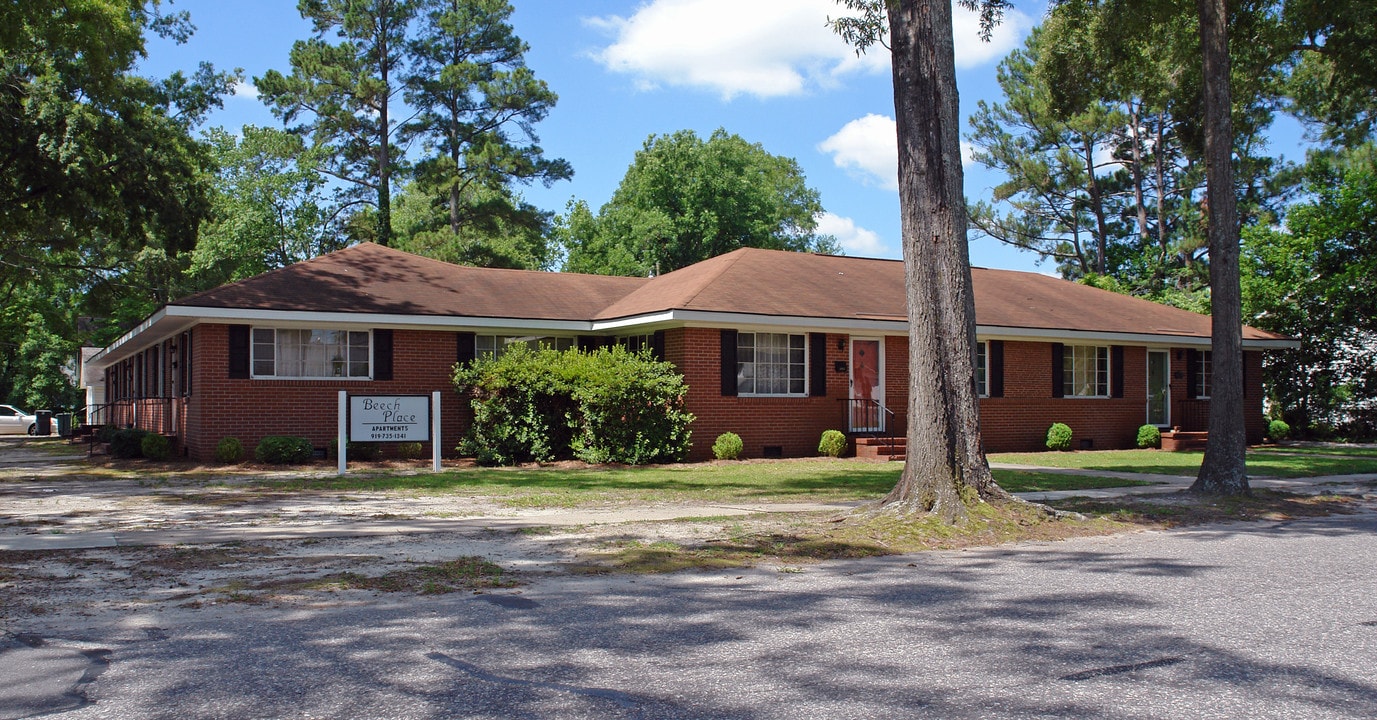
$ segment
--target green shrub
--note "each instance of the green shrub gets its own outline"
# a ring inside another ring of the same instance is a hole
[[[1047,433],[1046,441],[1046,445],[1049,449],[1061,451],[1069,450],[1071,446],[1072,430],[1068,425],[1058,422],[1051,425]]]
[[[458,450],[485,465],[577,458],[588,462],[642,464],[681,460],[688,450],[692,415],[682,407],[687,390],[682,377],[670,364],[618,347],[604,347],[590,352],[533,350],[517,344],[495,360],[484,360],[456,369],[454,380],[459,392],[469,394],[475,418]]]
[[[1274,441],[1278,441],[1286,439],[1290,434],[1290,425],[1283,420],[1277,419],[1269,422],[1268,427],[1268,436]]]
[[[419,442],[402,442],[397,447],[397,453],[399,458],[409,460],[423,457],[423,445]]]
[[[262,439],[255,449],[255,458],[260,462],[270,464],[297,464],[309,462],[312,458],[314,449],[308,438],[291,436],[267,436]]]
[[[171,453],[171,443],[169,439],[161,434],[153,433],[149,433],[143,437],[140,444],[143,457],[156,461],[162,461],[167,459]]]
[[[215,451],[215,458],[218,462],[231,464],[240,462],[243,457],[243,449],[242,444],[236,437],[225,437],[218,442]]]
[[[1159,428],[1150,424],[1145,424],[1139,428],[1137,435],[1137,446],[1140,448],[1156,448],[1160,446],[1161,440],[1161,434]]]
[[[826,430],[822,434],[818,449],[818,453],[836,458],[841,456],[845,451],[847,447],[847,440],[845,435],[841,431],[835,430]]]
[[[734,460],[739,459],[744,449],[744,444],[739,435],[731,432],[721,434],[717,437],[712,447],[713,454],[717,459],[724,460]]]
[[[150,433],[144,430],[131,428],[117,430],[111,434],[109,453],[112,457],[125,459],[138,458],[143,456],[142,442],[144,437]]]
[[[381,455],[381,444],[371,442],[351,442],[346,443],[346,460],[361,461],[376,461]],[[337,459],[338,445],[338,439],[331,439],[327,446],[327,459]]]
[[[108,444],[112,442],[114,434],[120,430],[116,427],[111,425],[103,425],[96,432],[96,441],[103,444]]]

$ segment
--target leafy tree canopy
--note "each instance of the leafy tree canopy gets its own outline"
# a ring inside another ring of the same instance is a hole
[[[706,141],[689,130],[647,138],[610,201],[594,216],[584,203],[573,203],[558,229],[567,251],[566,271],[621,275],[663,274],[742,247],[756,247],[809,252],[838,252],[834,238],[816,236],[816,216],[823,211],[818,192],[808,186],[796,160],[772,155],[762,147],[719,128]]]

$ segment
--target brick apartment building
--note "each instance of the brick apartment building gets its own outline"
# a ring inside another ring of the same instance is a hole
[[[167,434],[188,458],[209,459],[218,440],[232,435],[251,448],[265,435],[299,435],[322,447],[336,434],[338,391],[368,395],[425,395],[442,390],[440,449],[449,455],[470,423],[471,411],[449,381],[455,363],[494,355],[514,343],[583,348],[614,342],[651,349],[686,375],[687,409],[695,415],[691,459],[708,458],[714,437],[729,430],[743,437],[747,457],[814,455],[822,431],[836,428],[855,434],[904,433],[907,402],[907,333],[903,262],[744,248],[656,278],[627,278],[455,266],[372,244],[363,244],[172,302],[86,361],[91,418]],[[1209,317],[1025,271],[973,270],[978,343],[976,361],[984,440],[988,451],[1042,450],[1048,425],[1060,421],[1072,426],[1078,447],[1131,448],[1142,424],[1205,430],[1211,381]],[[1254,443],[1263,437],[1261,352],[1295,345],[1289,338],[1244,327],[1248,436]]]

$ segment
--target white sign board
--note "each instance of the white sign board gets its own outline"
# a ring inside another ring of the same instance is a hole
[[[350,405],[349,439],[356,442],[385,442],[430,441],[430,398],[425,396],[351,396],[349,397]]]

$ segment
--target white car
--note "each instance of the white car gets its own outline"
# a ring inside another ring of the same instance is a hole
[[[9,405],[0,405],[0,434],[24,434],[33,435],[37,432],[36,416]]]

